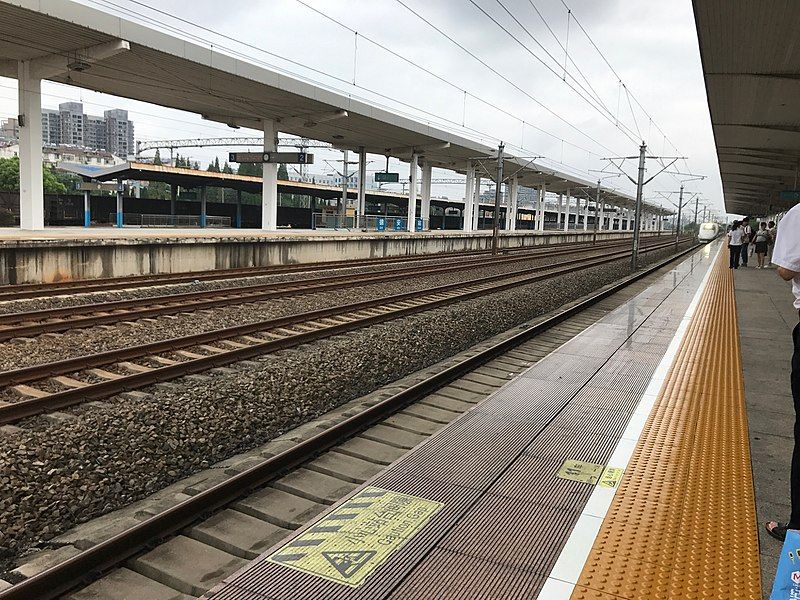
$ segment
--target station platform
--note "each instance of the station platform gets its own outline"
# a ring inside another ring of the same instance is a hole
[[[203,598],[216,600],[385,599],[589,599],[762,598],[759,542],[733,276],[719,240],[694,253],[657,282],[558,349],[285,540],[209,591]],[[734,275],[745,285],[753,277],[776,277],[774,273],[739,271]]]
[[[300,230],[284,229],[273,232],[251,229],[171,229],[62,227],[36,231],[22,231],[16,228],[0,228],[0,284],[47,283],[69,280],[119,277],[322,262],[483,251],[491,247],[491,231],[484,230],[472,232],[446,230],[418,232],[386,232],[343,230]],[[525,231],[501,232],[499,244],[500,249],[513,249],[552,244],[583,242],[595,239],[594,231],[570,231],[548,230],[539,232]],[[595,234],[598,241],[631,238],[630,231],[608,231]],[[642,232],[643,237],[657,236],[659,232]]]

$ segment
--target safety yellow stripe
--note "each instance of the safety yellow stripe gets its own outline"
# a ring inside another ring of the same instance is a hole
[[[685,336],[663,386],[574,591],[572,600],[655,599],[761,599],[758,539],[741,360],[732,271],[727,268],[724,251],[718,257]]]

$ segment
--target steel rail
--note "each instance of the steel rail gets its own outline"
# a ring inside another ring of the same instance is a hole
[[[405,293],[341,307],[334,307],[295,316],[301,324],[332,316],[354,316],[352,320],[246,346],[125,376],[0,406],[0,425],[12,423],[28,417],[139,388],[269,353],[394,319],[487,294],[559,276],[573,271],[577,268],[584,269],[615,261],[630,255],[625,251],[594,259],[572,259],[555,265],[539,266],[511,274],[499,274],[466,282],[460,282],[419,291]],[[356,316],[359,311],[375,306],[392,307],[388,312]],[[60,362],[80,369],[81,360],[92,360],[92,355]],[[23,369],[27,377],[37,369],[47,370],[48,365]],[[647,249],[653,251],[669,247],[672,241]],[[2,375],[13,380],[13,372],[7,372]],[[402,304],[410,300],[422,301],[411,305]],[[87,365],[84,361],[83,368],[98,366],[93,362]],[[285,326],[287,317],[278,320]]]
[[[82,279],[48,283],[10,284],[0,287],[0,301],[4,301],[53,296],[65,294],[75,294],[118,289],[125,289],[165,284],[188,283],[196,281],[220,281],[237,277],[250,277],[297,273],[311,271],[387,265],[402,262],[410,262],[470,256],[488,255],[490,250],[476,250],[464,252],[450,252],[422,255],[413,255],[281,265],[273,265],[146,275],[125,276],[113,278]],[[590,242],[562,242],[553,244],[546,244],[505,249],[506,252],[528,252],[543,249],[555,249],[585,246]],[[603,244],[616,242],[619,240],[606,240]]]
[[[273,282],[249,286],[192,292],[54,308],[0,315],[0,341],[21,337],[129,320],[266,300],[300,294],[342,289],[366,283],[371,284],[394,280],[402,276],[419,276],[459,271],[475,266],[493,266],[499,264],[522,262],[539,258],[525,255],[499,258],[488,262],[484,260],[467,261],[454,265],[438,265],[426,267],[407,267],[386,272],[337,275],[306,279],[294,282]],[[596,246],[576,249],[562,249],[547,256],[596,252]],[[627,247],[627,244],[614,244],[603,248]]]
[[[693,251],[701,245],[695,244],[685,250],[632,275],[504,340],[417,383],[277,455],[158,514],[0,593],[0,600],[51,600],[93,580],[149,546],[186,528],[204,516],[219,510],[251,491],[262,487],[312,459],[316,456],[350,438],[504,353]]]

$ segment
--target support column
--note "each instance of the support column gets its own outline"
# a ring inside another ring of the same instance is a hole
[[[588,222],[590,210],[590,200],[587,196],[585,206],[584,215],[583,230],[586,231],[588,230]]]
[[[506,210],[506,230],[511,231],[516,231],[518,204],[518,179],[516,175],[511,178],[508,188],[508,200]]]
[[[634,229],[634,221],[635,215],[633,215],[631,209],[627,209],[628,231],[633,231]]]
[[[466,172],[465,192],[464,201],[464,208],[462,212],[462,231],[473,231],[473,203],[475,179],[475,168],[468,162]]]
[[[421,196],[421,213],[420,215],[423,220],[423,229],[430,229],[430,215],[431,193],[432,166],[428,160],[424,160],[422,167]]]
[[[365,147],[360,146],[358,156],[358,179],[357,202],[357,217],[356,227],[367,228],[366,213],[366,199],[367,157]]]
[[[20,228],[27,230],[37,230],[44,229],[44,198],[42,164],[41,86],[41,79],[31,75],[32,66],[30,61],[18,61],[18,88],[19,114],[23,116],[24,122],[19,128],[19,143],[20,171],[19,175],[20,191]]]
[[[564,221],[564,232],[567,232],[569,228],[570,200],[571,198],[571,191],[572,190],[568,189],[565,196]]]
[[[544,231],[545,217],[545,208],[546,188],[545,184],[541,184],[539,191],[539,210],[537,211],[538,221],[538,231],[542,232]]]
[[[415,232],[416,203],[417,197],[418,169],[419,158],[418,154],[413,153],[411,157],[410,166],[410,177],[408,202],[407,225],[407,231],[411,232]]]
[[[236,190],[236,203],[235,228],[241,228],[242,224],[242,190]]]
[[[177,213],[177,198],[178,186],[174,184],[170,185],[170,215],[174,217]]]
[[[278,164],[263,163],[262,204],[262,230],[271,231],[277,230],[277,211],[278,205],[277,178]],[[278,149],[276,139],[277,133],[274,120],[269,119],[264,119],[263,123],[264,131],[264,152],[274,152]]]
[[[124,208],[123,204],[124,200],[124,191],[122,179],[118,177],[117,181],[116,204],[116,226],[120,228],[123,227],[123,218]]]
[[[599,209],[599,218],[596,211],[596,219],[599,219],[597,223],[597,231],[603,231],[605,226],[605,202],[601,199]]]
[[[199,192],[200,190],[200,227],[205,229],[207,220],[207,190],[206,186],[201,186]]]
[[[557,212],[557,219],[556,223],[557,227],[561,226],[562,217],[563,201],[563,194],[559,193],[558,195]]]
[[[473,214],[472,216],[473,230],[478,230],[480,222],[480,193],[481,177],[476,170],[475,177],[475,181],[473,193]]]
[[[84,227],[90,227],[91,223],[91,192],[88,190],[84,190],[83,194],[84,196]]]

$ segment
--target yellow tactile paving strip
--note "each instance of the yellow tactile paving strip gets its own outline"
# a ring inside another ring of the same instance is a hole
[[[667,377],[572,596],[572,600],[656,599],[761,599],[758,537],[749,447],[748,430],[732,272],[727,266],[726,253],[721,251]]]

